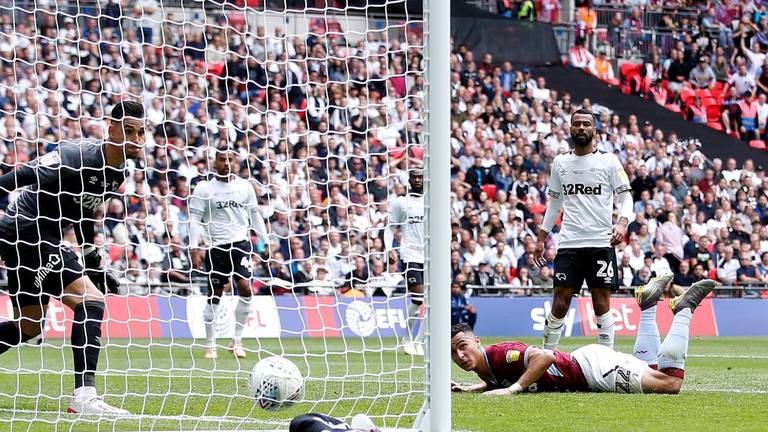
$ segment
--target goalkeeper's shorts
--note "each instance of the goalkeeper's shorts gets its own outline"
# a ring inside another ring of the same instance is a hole
[[[21,242],[10,242],[5,239],[0,239],[0,255],[5,263],[8,277],[8,291],[14,303],[14,307],[19,308],[26,306],[37,305],[43,306],[47,305],[50,297],[60,298],[64,288],[79,278],[83,276],[84,269],[74,251],[68,247],[58,244],[58,240],[54,243],[44,241],[39,244],[28,244]]]

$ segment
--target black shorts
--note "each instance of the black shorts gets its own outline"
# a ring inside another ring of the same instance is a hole
[[[603,248],[580,248],[562,249],[558,251],[554,261],[554,287],[571,288],[578,292],[586,278],[588,288],[608,288],[612,290],[618,289],[618,274],[615,251],[611,246]]]
[[[50,297],[60,298],[64,288],[79,278],[83,276],[84,270],[78,259],[77,254],[69,247],[60,245],[59,240],[32,245],[21,242],[13,242],[0,238],[0,253],[7,269],[8,281],[8,291],[16,308],[34,305],[47,306]]]
[[[252,273],[252,244],[248,241],[242,241],[237,243],[215,246],[208,250],[206,257],[206,267],[209,272],[210,287],[216,289],[220,289],[230,282],[233,277],[237,280],[250,280]]]
[[[424,265],[421,263],[405,263],[406,269],[406,282],[409,289],[415,286],[424,286]]]

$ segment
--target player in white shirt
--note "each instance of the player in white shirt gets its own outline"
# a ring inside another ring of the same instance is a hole
[[[229,348],[237,358],[244,358],[246,354],[241,342],[242,333],[250,312],[251,303],[252,249],[249,232],[254,231],[268,244],[267,230],[259,210],[254,188],[248,181],[237,176],[238,154],[231,150],[219,150],[216,154],[213,175],[197,184],[190,199],[190,242],[192,262],[195,269],[200,269],[202,265],[200,238],[204,237],[208,249],[205,258],[209,279],[209,299],[204,311],[205,329],[208,343],[205,358],[213,359],[217,357],[214,325],[224,289],[234,278],[240,297],[235,310],[235,336]]]
[[[424,222],[423,172],[420,168],[409,171],[409,181],[410,189],[406,195],[398,197],[389,204],[389,222],[385,235],[385,243],[388,250],[392,250],[394,231],[398,227],[401,231],[401,242],[399,246],[400,260],[404,263],[406,270],[406,279],[410,302],[408,306],[407,335],[403,342],[406,353],[413,355],[424,355],[423,343],[424,335],[424,325],[419,326],[418,334],[413,339],[413,329],[420,319],[419,314],[420,307],[423,303],[424,291],[423,273],[424,257]]]
[[[585,279],[590,290],[598,327],[598,343],[612,347],[614,342],[614,321],[610,311],[610,295],[618,286],[616,257],[614,247],[623,241],[629,221],[634,219],[633,206],[628,177],[616,156],[596,150],[593,145],[595,130],[595,120],[591,111],[577,110],[571,118],[571,134],[575,147],[571,152],[559,155],[554,159],[548,185],[550,200],[538,237],[538,243],[534,262],[541,267],[546,262],[542,256],[546,241],[562,208],[563,216],[554,263],[554,298],[551,312],[547,318],[544,333],[544,348],[555,349],[558,345],[563,325],[563,320],[570,306],[571,299],[580,289]],[[614,192],[618,196],[619,222],[612,226],[612,217]]]

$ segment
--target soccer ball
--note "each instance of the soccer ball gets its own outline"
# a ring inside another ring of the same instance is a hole
[[[250,394],[254,396],[259,407],[269,411],[276,411],[291,405],[303,396],[304,380],[300,371],[294,363],[282,357],[275,356],[263,359],[256,364],[250,372],[248,384]]]

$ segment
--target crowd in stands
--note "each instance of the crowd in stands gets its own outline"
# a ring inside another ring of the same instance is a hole
[[[482,63],[475,65],[475,53],[461,45],[454,50],[451,64],[452,168],[452,244],[451,267],[454,281],[472,288],[475,293],[496,293],[489,285],[512,285],[516,294],[528,294],[538,286],[552,286],[553,279],[552,263],[557,235],[553,236],[544,253],[550,264],[540,269],[532,265],[536,234],[542,222],[547,202],[546,185],[552,160],[557,154],[569,151],[569,122],[571,113],[582,107],[595,113],[599,132],[594,143],[600,150],[617,154],[630,178],[637,217],[629,225],[625,243],[618,248],[619,278],[623,287],[642,285],[653,275],[676,270],[676,284],[683,285],[705,277],[715,278],[724,286],[768,283],[768,182],[764,168],[747,159],[739,166],[735,160],[709,160],[695,140],[683,140],[672,131],[659,130],[647,122],[640,124],[634,115],[622,119],[608,108],[594,105],[589,99],[573,100],[570,94],[549,88],[544,78],[533,76],[528,69],[515,70],[508,62],[496,66],[489,55],[482,56]],[[758,291],[746,291],[746,295],[757,295]]]
[[[691,121],[703,124],[749,143],[753,147],[761,150],[768,148],[765,141],[768,122],[768,104],[764,95],[768,95],[768,63],[765,56],[768,51],[768,13],[764,4],[751,1],[731,1],[727,2],[694,2],[679,5],[688,8],[684,14],[665,3],[663,9],[648,5],[644,8],[627,5],[624,12],[619,11],[623,4],[599,5],[619,7],[608,23],[601,26],[597,21],[594,8],[588,2],[579,8],[575,16],[576,39],[567,56],[570,65],[583,70],[613,85],[621,85],[622,90],[652,100]],[[662,11],[661,18],[650,27],[643,15],[652,11]],[[606,30],[607,37],[600,43],[594,43],[593,36],[599,27]],[[664,44],[658,39],[654,45],[648,34],[650,30],[663,32]],[[639,57],[628,54],[639,43],[645,45]],[[618,65],[614,62],[621,57],[631,58],[629,62]]]
[[[122,13],[98,19],[40,13],[36,16],[2,10],[0,26],[0,154],[4,172],[54,149],[57,141],[104,137],[107,111],[123,97],[141,98],[147,108],[148,128],[145,160],[129,165],[130,175],[122,190],[126,198],[108,201],[97,222],[100,233],[96,240],[126,283],[163,285],[170,281],[185,283],[192,279],[188,254],[188,199],[192,185],[208,171],[212,148],[233,147],[242,155],[240,175],[253,181],[271,235],[269,244],[255,238],[254,276],[279,278],[296,283],[325,281],[342,295],[363,295],[370,286],[390,287],[403,281],[401,264],[383,243],[388,201],[406,192],[408,169],[421,164],[423,138],[423,43],[419,27],[401,26],[399,39],[372,31],[359,41],[347,41],[337,32],[326,35],[328,21],[314,20],[306,37],[287,36],[279,26],[269,33],[260,27],[253,32],[227,31],[234,21],[217,19],[201,27],[184,27],[171,18],[158,28]],[[636,213],[624,245],[619,249],[620,279],[625,286],[642,284],[654,273],[677,268],[679,285],[709,275],[728,285],[768,281],[768,180],[761,165],[707,159],[694,142],[681,142],[674,133],[638,123],[637,117],[620,118],[606,109],[549,88],[545,79],[484,54],[478,63],[473,52],[460,45],[451,57],[452,244],[450,266],[453,280],[462,289],[477,284],[476,294],[494,294],[487,286],[510,284],[516,294],[530,294],[553,283],[552,265],[539,269],[531,265],[535,237],[547,205],[546,182],[553,157],[569,150],[569,114],[582,107],[596,112],[602,134],[595,145],[620,157],[632,182]],[[544,254],[551,264],[555,251],[556,233]],[[463,303],[461,315],[467,320],[473,308]],[[65,241],[76,243],[74,233],[66,232]]]
[[[287,35],[282,27],[244,29],[242,16],[216,17],[209,13],[205,26],[184,25],[179,17],[168,16],[164,21],[147,19],[138,5],[134,9],[111,1],[99,19],[83,14],[75,17],[38,10],[36,15],[6,8],[0,10],[0,153],[3,173],[54,149],[58,141],[105,137],[106,115],[121,98],[141,99],[147,111],[145,160],[128,164],[129,176],[121,190],[126,199],[111,199],[98,216],[96,245],[102,248],[125,283],[168,287],[168,282],[188,283],[195,276],[190,267],[188,236],[188,199],[194,184],[208,173],[214,148],[234,148],[241,154],[239,174],[253,183],[270,233],[269,244],[255,237],[254,277],[280,278],[293,283],[323,281],[343,295],[363,295],[365,285],[392,286],[401,282],[403,270],[396,254],[388,254],[383,241],[388,202],[407,191],[408,169],[419,166],[423,153],[423,44],[420,25],[391,23],[390,28],[369,32],[360,40],[346,40],[338,22],[312,19],[307,35]],[[65,242],[77,243],[72,230],[65,233]],[[398,248],[400,234],[396,231],[393,247]]]

